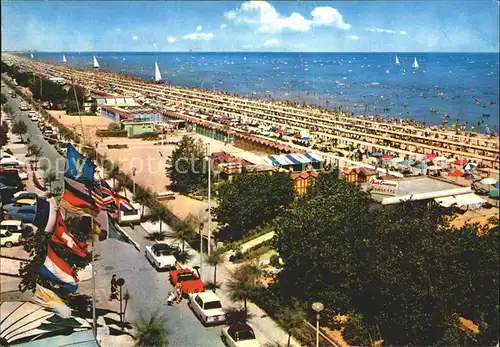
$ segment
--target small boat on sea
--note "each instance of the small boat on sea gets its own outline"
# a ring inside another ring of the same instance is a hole
[[[30,56],[33,60],[34,56],[33,53],[32,55],[31,53]]]
[[[67,60],[64,54],[63,53],[62,59],[62,63],[66,63],[67,61]]]
[[[398,66],[400,66],[400,62],[397,55],[396,56],[395,61],[395,65]]]
[[[96,69],[100,67],[100,66],[95,56],[93,56],[93,68],[97,68]]]
[[[154,76],[154,80],[157,84],[158,83],[162,81],[162,78],[160,70],[157,62],[155,61]]]
[[[419,67],[416,57],[415,56],[414,61],[412,65],[413,70],[416,71],[420,68]]]

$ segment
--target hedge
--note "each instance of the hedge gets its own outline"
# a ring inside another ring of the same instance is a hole
[[[128,133],[126,130],[105,130],[101,129],[96,131],[96,136],[101,137],[127,137]]]

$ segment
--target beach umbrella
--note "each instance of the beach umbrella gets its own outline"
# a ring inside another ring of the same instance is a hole
[[[436,154],[432,153],[428,154],[425,157],[426,160],[429,161],[430,161],[436,158],[437,156]]]
[[[382,157],[383,155],[383,154],[378,152],[377,152],[370,153],[370,156],[375,157]]]
[[[405,160],[404,158],[398,157],[397,158],[393,158],[392,161],[392,162],[396,164],[401,162]]]
[[[491,198],[498,199],[500,196],[500,190],[496,188],[489,191],[488,196]]]
[[[438,170],[442,169],[442,167],[437,165],[432,165],[427,168],[430,170]]]
[[[416,164],[414,167],[418,169],[427,169],[428,167],[429,166],[425,163],[421,162],[421,163]]]
[[[408,166],[410,166],[414,164],[415,162],[412,160],[404,160],[400,162],[399,165]]]
[[[478,166],[477,164],[473,163],[468,163],[464,166],[464,170],[468,170],[468,171],[472,170]]]
[[[460,160],[454,160],[452,163],[455,165],[464,165],[468,163],[468,160],[464,159]]]
[[[498,181],[498,180],[494,178],[488,178],[490,177],[486,178],[485,178],[480,181],[481,184],[486,185],[495,185]]]
[[[393,156],[391,155],[383,155],[381,158],[385,160],[389,160],[393,159]]]
[[[462,170],[456,169],[451,172],[450,172],[449,176],[452,177],[461,177],[465,174],[464,173]]]
[[[448,158],[445,160],[449,163],[451,163],[455,161],[457,159],[452,158]]]
[[[431,160],[434,162],[447,161],[447,158],[443,156],[439,156],[437,157]]]

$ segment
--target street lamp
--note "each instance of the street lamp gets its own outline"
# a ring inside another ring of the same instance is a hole
[[[207,251],[207,255],[210,256],[211,250],[211,166],[210,147],[210,143],[207,143],[206,152],[206,158],[208,165],[208,219],[207,224],[208,238]]]
[[[133,194],[134,196],[136,191],[135,186],[135,179],[134,179],[136,172],[137,169],[135,167],[131,167],[133,168],[131,169],[133,178],[132,177],[133,185]]]
[[[202,221],[199,225],[200,243],[200,264],[199,269],[200,267],[199,275],[201,280],[202,275],[203,265],[203,232],[204,224]]]
[[[319,347],[319,330],[320,312],[324,309],[324,305],[323,304],[319,302],[316,302],[312,304],[312,308],[316,313],[316,347]]]

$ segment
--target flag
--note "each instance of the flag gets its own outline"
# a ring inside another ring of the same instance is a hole
[[[92,197],[97,207],[101,210],[110,210],[110,211],[115,209],[115,198],[114,193],[104,180],[101,179],[96,182],[95,191],[92,192]]]
[[[36,208],[36,212],[35,217],[33,223],[39,231],[52,232],[54,228],[56,220],[57,214],[57,203],[54,198],[44,199],[37,197]]]
[[[98,182],[100,191],[103,198],[108,198],[110,197],[114,199],[115,195],[114,191],[113,191],[109,185],[104,179],[100,179]]]
[[[115,203],[117,208],[121,211],[127,212],[131,212],[135,210],[135,209],[128,199],[122,196],[118,195],[115,198]]]
[[[52,236],[51,241],[57,244],[62,245],[73,251],[77,255],[84,258],[87,254],[87,246],[85,242],[79,241],[69,232],[65,224],[60,211],[56,213],[57,215],[55,230]]]
[[[48,246],[47,256],[43,265],[42,266],[40,273],[42,277],[49,279],[59,285],[64,289],[72,293],[74,293],[77,289],[77,285],[76,280],[73,274],[73,271],[70,265],[62,259],[58,257],[54,251]]]
[[[116,222],[107,211],[101,211],[95,219],[95,223],[94,223],[99,230],[99,240],[103,241],[109,238],[118,240],[123,242],[132,244],[140,252],[140,247],[138,243],[132,240],[129,236]]]
[[[91,209],[96,209],[98,208],[95,204],[91,191],[87,185],[81,182],[65,177],[64,180],[64,190],[60,200],[78,208]]]
[[[94,177],[95,166],[92,162],[82,155],[70,144],[67,144],[67,150],[66,163],[65,176],[80,181],[93,181]]]
[[[93,209],[89,208],[76,207],[72,205],[65,200],[61,199],[59,206],[62,209],[67,213],[78,216],[95,216],[97,213],[97,211]]]
[[[71,308],[66,305],[53,291],[36,284],[36,289],[33,297],[31,301],[45,308],[54,313],[62,318],[67,318],[71,317]]]

